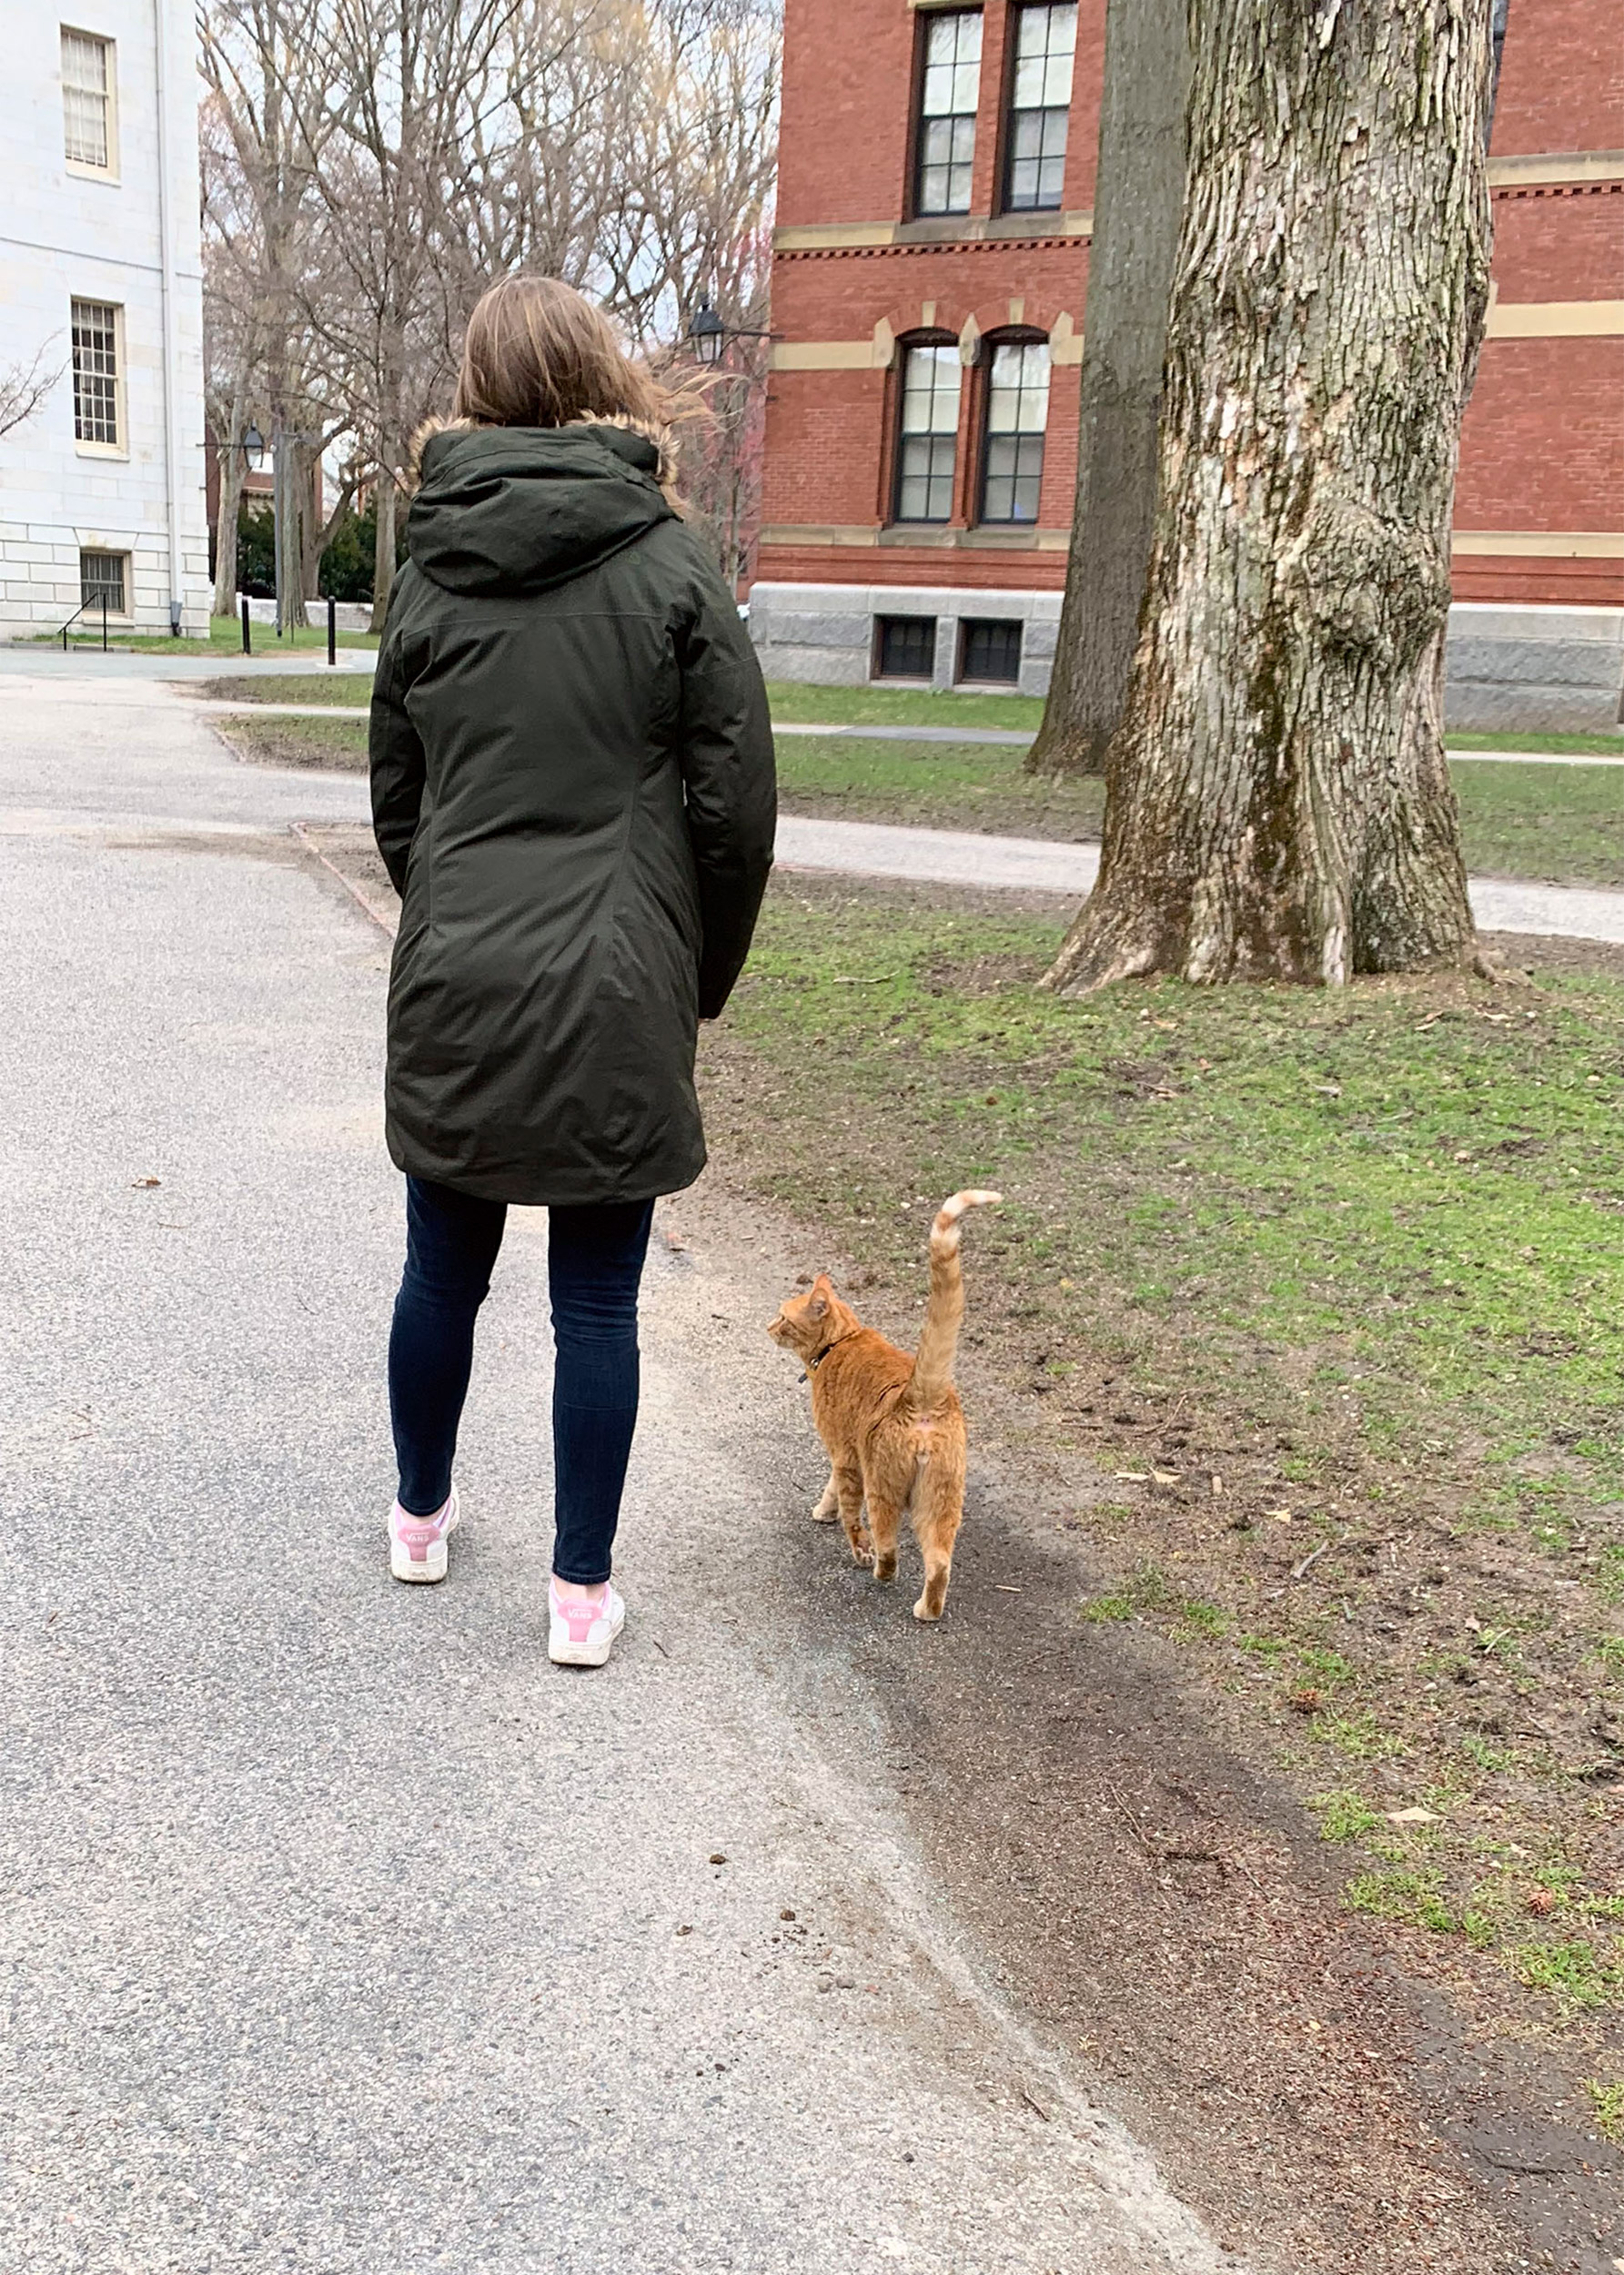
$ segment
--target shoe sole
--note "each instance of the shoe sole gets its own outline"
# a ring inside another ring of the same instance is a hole
[[[422,1560],[413,1560],[405,1546],[391,1537],[390,1549],[390,1573],[395,1580],[409,1584],[436,1584],[446,1580],[449,1569],[449,1539],[459,1522],[459,1509],[454,1509],[443,1536],[430,1547]]]
[[[605,1665],[624,1626],[624,1613],[607,1636],[598,1643],[553,1640],[550,1635],[549,1658],[554,1664],[594,1668]]]

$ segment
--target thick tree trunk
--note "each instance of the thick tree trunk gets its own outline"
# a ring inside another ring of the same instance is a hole
[[[1135,973],[1339,983],[1353,974],[1471,962],[1473,932],[1440,723],[1457,442],[1487,308],[1490,238],[1483,132],[1490,80],[1490,0],[1190,0],[1193,64],[1189,186],[1170,321],[1158,512],[1145,613],[1124,721],[1110,751],[1101,875],[1048,979],[1067,993]]]
[[[1034,773],[1099,773],[1123,711],[1145,589],[1157,497],[1157,442],[1170,290],[1184,207],[1188,60],[1185,0],[1109,0],[1095,193],[1085,314],[1076,503],[1053,681],[1042,728],[1026,763]]]

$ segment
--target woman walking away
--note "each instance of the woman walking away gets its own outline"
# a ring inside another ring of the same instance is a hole
[[[676,505],[665,392],[625,355],[605,317],[561,282],[517,277],[488,291],[470,318],[452,420],[422,442],[408,545],[379,652],[369,731],[376,841],[403,903],[388,997],[387,1131],[391,1158],[407,1176],[407,1259],[389,1342],[389,1388],[399,1491],[389,1522],[392,1573],[403,1581],[443,1580],[459,1510],[451,1469],[475,1332],[510,1203],[549,1208],[556,1518],[549,1653],[566,1664],[602,1665],[626,1615],[610,1579],[611,1552],[639,1400],[637,1297],[655,1198],[691,1184],[706,1158],[693,1082],[696,1020],[720,1015],[744,961],[771,863],[774,820],[773,753],[761,675],[735,606]]]

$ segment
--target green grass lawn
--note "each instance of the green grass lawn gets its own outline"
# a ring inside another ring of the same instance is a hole
[[[795,875],[774,882],[747,976],[705,1057],[715,1151],[812,1230],[817,1258],[853,1255],[877,1284],[858,1300],[892,1332],[913,1332],[930,1208],[960,1185],[995,1184],[1007,1200],[969,1228],[966,1378],[973,1403],[1001,1385],[1011,1443],[1074,1464],[1069,1529],[1087,1537],[1100,1578],[1079,1616],[1138,1623],[1180,1658],[1249,1744],[1326,1808],[1326,1838],[1357,1842],[1389,1878],[1350,1882],[1350,1903],[1431,1937],[1548,2020],[1566,1996],[1528,1952],[1579,1942],[1606,2005],[1624,1997],[1609,1908],[1624,1826],[1600,1798],[1624,1732],[1624,982],[1562,975],[1503,987],[1454,978],[1362,983],[1343,992],[1132,984],[1064,1004],[1034,985],[1058,942],[1055,923],[935,893]],[[1427,1821],[1392,1828],[1387,1813],[1419,1805]],[[1559,1896],[1538,1922],[1541,1871]]]
[[[993,693],[896,688],[881,685],[827,687],[802,683],[769,682],[768,695],[775,718],[807,723],[1000,727],[1036,734],[1045,707],[1042,699]]]
[[[1609,733],[1480,733],[1464,730],[1447,730],[1446,739],[1451,751],[1496,751],[1541,753],[1557,755],[1611,757],[1624,761],[1624,729]]]
[[[1476,874],[1614,885],[1624,885],[1624,768],[1524,765],[1498,762],[1473,763],[1469,758],[1455,757],[1450,767],[1459,803],[1468,865]]]
[[[159,653],[181,656],[217,655],[223,659],[241,655],[240,619],[213,617],[207,640],[121,633],[116,628],[109,632],[109,649],[123,652]],[[251,633],[254,656],[286,654],[291,649],[326,651],[327,634],[324,622],[318,626],[296,630],[278,640],[272,626],[255,622]],[[338,632],[337,646],[355,650],[376,650],[379,642],[376,634]],[[99,627],[92,633],[69,632],[69,647],[102,648]],[[33,644],[60,644],[60,634],[44,635]],[[264,683],[257,680],[249,683],[257,689]]]
[[[197,691],[200,696],[247,705],[342,705],[364,712],[369,706],[372,691],[372,675],[357,671],[323,672],[291,672],[271,674],[227,676],[200,683]]]
[[[308,768],[322,771],[365,772],[368,762],[367,723],[363,719],[257,716],[247,713],[212,722],[237,754],[248,763]]]

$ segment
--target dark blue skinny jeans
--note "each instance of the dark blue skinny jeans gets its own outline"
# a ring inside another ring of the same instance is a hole
[[[553,1400],[556,1533],[553,1569],[558,1578],[591,1586],[607,1580],[639,1402],[638,1290],[651,1231],[653,1201],[552,1208],[549,1226],[550,1287],[556,1353]],[[390,1407],[402,1508],[419,1517],[438,1512],[449,1493],[458,1429],[471,1372],[475,1323],[502,1239],[507,1207],[433,1183],[408,1178],[408,1260],[394,1311],[388,1357]]]

